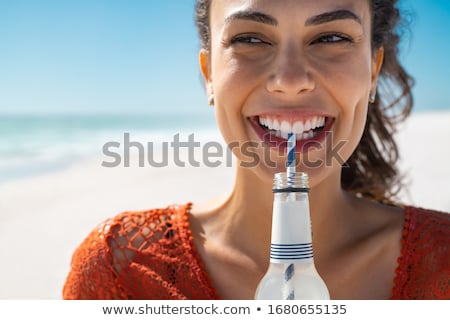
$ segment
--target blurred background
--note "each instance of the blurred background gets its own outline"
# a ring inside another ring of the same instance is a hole
[[[207,106],[197,61],[199,46],[194,20],[194,0],[161,1],[89,0],[0,0],[0,182],[63,166],[99,149],[97,144],[116,137],[113,132],[118,133],[127,130],[135,132],[160,132],[174,129],[214,128],[213,111]],[[411,24],[411,33],[406,31],[401,53],[406,68],[416,79],[414,113],[450,109],[450,91],[448,85],[450,42],[446,41],[450,23],[450,2],[446,0],[401,0],[400,4]]]
[[[123,132],[130,132],[137,141],[171,141],[175,133],[187,134],[195,132],[198,140],[221,140],[215,125],[213,108],[208,107],[198,66],[199,43],[194,20],[194,0],[157,1],[139,0],[0,0],[0,254],[2,261],[0,268],[0,298],[59,298],[61,289],[73,249],[101,219],[122,210],[158,205],[172,201],[204,200],[218,191],[226,191],[233,182],[228,168],[209,172],[207,177],[199,171],[172,171],[172,177],[151,169],[107,170],[89,159],[102,157],[102,146],[106,141],[123,141]],[[405,33],[401,56],[407,69],[416,78],[414,117],[405,125],[406,133],[398,135],[403,151],[402,164],[410,182],[410,190],[403,195],[406,202],[450,212],[447,160],[450,150],[448,142],[450,121],[449,58],[450,0],[401,0],[400,5],[411,23],[410,32]],[[197,182],[198,188],[186,188],[178,199],[168,192],[157,199],[151,199],[151,193],[171,189],[180,179]],[[208,188],[212,177],[220,181],[215,188]]]

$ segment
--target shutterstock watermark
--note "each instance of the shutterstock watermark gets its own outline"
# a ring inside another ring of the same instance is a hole
[[[129,167],[136,165],[140,167],[150,166],[160,168],[172,165],[180,167],[197,167],[204,166],[212,168],[223,166],[229,167],[233,166],[233,151],[238,151],[245,160],[241,160],[239,165],[248,168],[255,167],[262,164],[273,169],[279,165],[274,158],[283,157],[285,148],[280,147],[274,148],[277,142],[258,142],[254,141],[232,142],[227,145],[217,141],[196,141],[194,133],[182,138],[179,133],[173,135],[171,141],[155,141],[141,142],[132,140],[130,133],[124,132],[123,141],[109,141],[102,146],[103,156],[107,158],[100,164],[104,167],[111,168],[122,166]],[[315,168],[325,165],[330,167],[335,160],[341,165],[346,164],[339,153],[347,141],[334,142],[330,132],[323,142],[310,141],[303,145],[301,157],[296,158],[297,164],[301,163],[304,167]],[[314,159],[308,151],[323,149],[325,157]]]

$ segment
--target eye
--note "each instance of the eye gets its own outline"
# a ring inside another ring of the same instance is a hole
[[[244,44],[248,44],[252,45],[252,44],[256,45],[261,44],[266,44],[270,45],[270,43],[259,38],[259,37],[248,35],[241,35],[233,38],[230,42],[232,44],[240,44],[238,43]]]
[[[332,33],[334,34],[327,34],[319,36],[319,37],[312,42],[312,44],[331,43],[331,44],[336,43],[350,43],[354,41],[348,36],[342,34],[336,33]]]

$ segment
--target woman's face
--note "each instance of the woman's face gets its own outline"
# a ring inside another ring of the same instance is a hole
[[[224,137],[243,166],[252,167],[262,178],[272,180],[275,172],[285,171],[286,155],[286,139],[289,132],[296,133],[297,170],[309,172],[312,186],[332,172],[339,172],[343,162],[347,160],[356,147],[363,132],[367,112],[369,93],[374,90],[382,58],[382,50],[373,55],[371,48],[371,16],[368,1],[351,0],[212,0],[210,15],[211,45],[209,51],[202,50],[200,60],[209,95],[214,94],[217,122]]]

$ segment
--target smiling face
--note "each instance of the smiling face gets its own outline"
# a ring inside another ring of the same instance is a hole
[[[240,161],[249,161],[246,141],[251,141],[253,158],[260,160],[254,168],[262,178],[272,180],[274,173],[284,171],[286,162],[285,147],[288,133],[295,133],[299,164],[296,170],[309,172],[312,184],[333,172],[339,172],[343,161],[347,160],[355,149],[363,132],[367,112],[369,93],[374,90],[382,59],[382,51],[374,55],[371,48],[371,15],[368,2],[359,0],[278,0],[213,0],[210,9],[210,49],[201,51],[200,60],[209,95],[214,94],[217,121],[226,142],[234,146],[233,151]]]

